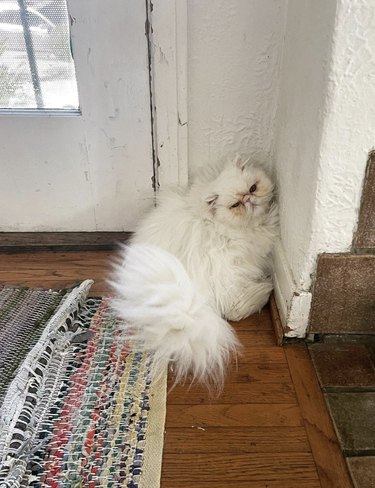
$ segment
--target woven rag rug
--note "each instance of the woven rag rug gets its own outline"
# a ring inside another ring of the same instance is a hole
[[[69,292],[60,292],[3,287],[0,293],[0,488],[38,487],[71,488],[121,487],[138,488],[156,488],[160,486],[160,476],[166,400],[166,375],[156,381],[150,378],[148,354],[131,353],[131,345],[122,335],[121,324],[105,299],[87,297],[92,281],[86,281]]]

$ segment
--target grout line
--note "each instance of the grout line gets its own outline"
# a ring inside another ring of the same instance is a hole
[[[355,386],[351,387],[341,386],[330,386],[326,387],[321,387],[321,390],[325,393],[356,393],[361,394],[359,393],[375,392],[375,386]]]

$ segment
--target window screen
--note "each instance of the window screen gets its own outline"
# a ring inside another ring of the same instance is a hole
[[[69,16],[67,10],[66,0],[0,0],[0,109],[77,110],[79,105],[74,63],[72,57],[70,39]]]

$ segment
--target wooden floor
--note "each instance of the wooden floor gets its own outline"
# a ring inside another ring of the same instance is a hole
[[[348,488],[352,486],[307,352],[303,345],[276,346],[269,310],[265,308],[262,313],[234,325],[244,348],[237,366],[233,364],[222,395],[215,399],[210,399],[206,392],[198,387],[177,386],[168,396],[165,442],[161,488],[310,488],[327,487]],[[54,288],[61,288],[86,278],[92,278],[96,281],[91,294],[109,294],[105,280],[109,275],[111,252],[102,251],[61,253],[45,252],[17,254],[0,254],[0,282]]]

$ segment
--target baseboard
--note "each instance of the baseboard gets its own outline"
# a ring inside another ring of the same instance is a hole
[[[284,341],[284,329],[281,322],[280,315],[276,302],[274,293],[273,293],[270,298],[270,309],[272,324],[274,329],[277,345],[279,346],[283,345]]]
[[[290,338],[294,337],[299,338],[305,337],[307,329],[312,296],[310,292],[302,291],[298,289],[293,279],[291,271],[286,258],[284,250],[280,241],[278,241],[275,247],[274,254],[274,289],[275,299],[279,313],[282,327],[284,332],[284,337]]]
[[[9,252],[7,253],[38,251],[64,251],[109,250],[115,249],[119,243],[128,241],[132,234],[131,232],[0,232],[0,252]]]

